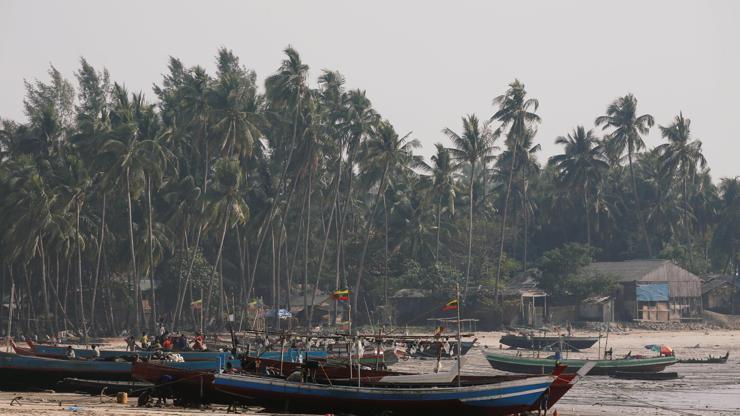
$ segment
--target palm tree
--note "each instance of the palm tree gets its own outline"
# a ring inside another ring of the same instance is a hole
[[[640,151],[645,146],[642,136],[648,134],[649,130],[654,124],[654,119],[650,114],[637,115],[637,99],[630,93],[625,96],[618,98],[608,106],[605,115],[597,117],[594,123],[598,126],[603,126],[603,130],[612,129],[605,139],[611,142],[615,149],[616,154],[622,155],[626,147],[632,185],[633,195],[635,199],[637,218],[642,231],[648,255],[652,259],[652,249],[642,214],[633,164],[635,153]]]
[[[469,205],[468,256],[467,255],[466,275],[463,296],[464,300],[467,295],[472,257],[473,211],[474,198],[473,189],[476,165],[481,162],[484,171],[487,164],[491,159],[491,154],[494,149],[493,143],[494,141],[488,124],[484,123],[481,127],[478,117],[472,114],[462,118],[463,128],[463,132],[461,136],[447,127],[441,131],[452,141],[453,147],[448,150],[453,158],[458,162],[457,166],[460,167],[462,163],[466,163],[470,165],[471,169],[470,180],[468,189]]]
[[[586,223],[586,245],[591,246],[591,223],[590,219],[591,207],[589,200],[589,194],[591,187],[600,182],[602,175],[609,167],[605,159],[602,148],[592,130],[586,131],[583,126],[578,126],[566,136],[560,136],[556,138],[555,143],[565,146],[564,153],[553,156],[548,161],[558,170],[558,180],[567,187],[582,193]]]
[[[353,309],[357,311],[357,303],[360,296],[360,286],[363,278],[365,262],[369,241],[373,231],[374,219],[380,197],[385,191],[389,174],[398,170],[405,170],[419,166],[420,157],[413,155],[413,149],[420,147],[420,142],[416,139],[409,140],[410,132],[403,137],[399,137],[392,125],[386,121],[379,123],[376,133],[365,144],[361,157],[362,170],[366,178],[371,178],[371,183],[379,183],[378,188],[370,207],[363,233],[364,241],[359,262],[357,278],[354,286]]]
[[[510,200],[514,200],[513,206],[521,205],[522,219],[524,223],[524,246],[522,267],[526,271],[528,255],[529,219],[535,208],[532,201],[528,198],[530,180],[540,173],[540,166],[535,154],[541,150],[541,144],[534,145],[533,140],[536,132],[529,127],[514,146],[509,148],[501,153],[496,162],[496,168],[500,184],[508,183],[506,178],[513,166],[514,176],[517,180],[512,180],[513,198],[510,194]]]
[[[214,182],[206,196],[208,203],[206,211],[206,224],[218,224],[221,228],[219,244],[216,258],[208,285],[208,294],[205,300],[204,311],[204,316],[210,316],[209,314],[215,278],[222,258],[225,237],[229,228],[237,224],[244,224],[249,216],[249,209],[243,199],[241,187],[243,175],[240,165],[236,160],[225,158],[217,161],[214,165]],[[219,308],[220,313],[223,308],[223,274],[219,279],[219,289],[221,302]]]
[[[702,144],[701,140],[692,140],[690,128],[691,120],[687,119],[680,113],[669,126],[659,126],[662,137],[669,141],[657,147],[659,155],[660,171],[661,175],[671,181],[674,177],[682,182],[683,188],[682,194],[683,206],[682,210],[685,235],[685,241],[691,249],[690,214],[691,208],[689,202],[689,181],[693,181],[697,172],[697,167],[706,168],[706,161],[701,150]]]
[[[436,150],[436,154],[431,157],[432,167],[425,163],[421,165],[423,171],[431,172],[432,180],[432,185],[429,190],[430,194],[437,197],[436,206],[436,232],[434,256],[435,261],[439,261],[439,256],[442,209],[446,202],[446,208],[450,215],[454,215],[456,188],[454,177],[455,167],[449,150],[440,143],[435,144]]]
[[[535,113],[539,106],[539,100],[532,98],[527,98],[524,84],[515,78],[504,95],[494,98],[493,103],[498,109],[491,118],[491,121],[498,120],[501,124],[496,132],[496,136],[506,132],[506,146],[510,149],[517,149],[529,130],[534,130],[534,126],[540,122],[540,117]],[[498,300],[506,225],[508,213],[508,208],[518,152],[514,151],[512,155],[505,196],[500,236],[499,253],[497,263],[496,278],[494,296]]]

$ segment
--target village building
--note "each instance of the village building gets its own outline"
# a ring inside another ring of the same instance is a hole
[[[714,312],[729,314],[734,314],[740,312],[740,281],[732,276],[725,276],[716,275],[705,278],[702,284],[702,301],[704,309],[710,310]]]
[[[634,321],[682,321],[699,320],[703,309],[701,281],[699,277],[667,260],[630,260],[615,262],[596,262],[586,267],[587,271],[599,273],[613,278],[618,283],[614,298],[614,316],[615,320]]]

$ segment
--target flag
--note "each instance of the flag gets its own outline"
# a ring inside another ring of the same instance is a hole
[[[202,303],[203,305],[202,299],[201,299],[191,302],[191,307],[194,309],[202,309]]]
[[[458,308],[458,301],[457,299],[453,299],[445,305],[442,309],[442,311],[457,310]]]
[[[348,301],[349,299],[349,295],[350,291],[348,290],[338,290],[333,293],[333,297],[335,300]]]

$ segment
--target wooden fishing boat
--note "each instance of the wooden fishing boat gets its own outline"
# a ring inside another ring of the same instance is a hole
[[[432,358],[436,359],[437,357],[446,358],[453,358],[457,356],[457,343],[454,341],[448,342],[447,348],[444,348],[445,343],[440,341],[427,341],[429,340],[410,343],[407,347],[407,351],[409,356],[417,358]],[[461,347],[462,355],[464,355],[475,345],[476,339],[472,341],[461,341]],[[443,351],[440,353],[440,348]]]
[[[304,363],[290,362],[283,362],[261,358],[251,357],[242,357],[241,370],[247,372],[254,374],[279,374],[288,375],[298,370],[307,365],[312,365],[317,366],[316,377],[321,380],[326,379],[330,380],[356,378],[357,374],[356,366],[350,371],[349,365],[329,362],[308,362]],[[396,372],[384,369],[377,369],[371,365],[361,370],[361,377],[365,378],[372,377],[379,377],[391,375],[400,375],[409,373]]]
[[[223,361],[232,357],[229,352],[213,351],[170,351],[181,355],[187,361]],[[100,350],[100,358],[104,359],[127,358],[140,357],[138,358],[146,359],[161,353],[161,351],[151,350],[139,350],[135,351],[115,350]],[[66,358],[67,346],[58,346],[39,344],[28,342],[31,349],[36,356],[50,358]],[[94,358],[94,353],[92,349],[84,349],[74,348],[76,358]]]
[[[608,375],[613,374],[617,371],[623,371],[649,373],[656,373],[664,370],[667,366],[675,364],[677,360],[674,356],[645,358],[636,358],[604,360],[566,359],[559,360],[544,358],[517,357],[513,355],[486,351],[485,356],[492,368],[499,370],[524,374],[550,374],[558,363],[567,366],[566,373],[573,373],[588,363],[593,362],[594,366],[589,374],[596,375]]]
[[[235,398],[264,406],[269,410],[294,411],[312,413],[331,413],[374,414],[385,413],[402,414],[448,415],[452,412],[462,412],[467,415],[475,414],[486,415],[506,415],[527,410],[536,404],[543,394],[554,382],[557,376],[550,375],[530,377],[514,376],[484,377],[485,381],[478,384],[474,382],[458,387],[454,378],[443,383],[435,382],[433,375],[405,376],[387,376],[370,386],[364,386],[290,381],[260,376],[233,374],[215,374],[214,379],[214,389],[229,394]],[[429,388],[431,382],[435,387]]]
[[[542,336],[526,335],[506,334],[500,338],[499,342],[504,345],[514,348],[537,350],[546,349],[568,351],[576,351],[592,347],[598,341],[598,337],[554,336]]]
[[[96,395],[103,394],[115,394],[121,392],[125,392],[130,396],[134,396],[143,391],[150,389],[154,386],[152,383],[136,381],[121,381],[99,380],[92,380],[73,378],[66,378],[57,383],[61,387],[57,390],[80,392]]]
[[[641,380],[655,381],[672,380],[682,378],[682,376],[679,376],[677,372],[667,372],[649,373],[645,373],[626,371],[617,371],[609,376],[618,379]]]
[[[0,387],[11,388],[46,388],[55,387],[58,381],[68,378],[73,378],[93,380],[124,381],[131,380],[131,369],[132,363],[127,361],[116,361],[84,359],[59,359],[30,356],[8,353],[0,353]],[[166,366],[191,370],[207,370],[216,371],[221,368],[222,362],[212,361],[179,362],[167,361],[157,361]],[[239,366],[241,362],[235,361],[229,361],[234,365]]]
[[[714,357],[710,355],[709,357],[704,359],[694,358],[682,359],[678,361],[679,363],[690,364],[721,364],[726,363],[729,357],[729,352],[728,350],[724,356]]]

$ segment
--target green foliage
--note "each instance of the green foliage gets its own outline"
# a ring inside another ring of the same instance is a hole
[[[614,282],[610,277],[584,270],[582,269],[591,263],[596,252],[596,249],[577,243],[570,243],[561,247],[545,252],[537,262],[537,266],[541,272],[538,286],[553,296],[564,296],[571,295],[581,299],[591,296],[609,294],[613,288]]]
[[[172,57],[151,103],[143,92],[131,92],[82,58],[74,85],[52,66],[47,80],[26,83],[25,121],[0,120],[0,294],[8,294],[12,283],[23,303],[18,321],[29,331],[54,331],[87,319],[90,328],[110,333],[149,326],[159,317],[148,316],[144,299],[174,326],[196,328],[201,322],[186,303],[202,289],[208,292],[204,321],[216,330],[226,312],[241,311],[245,299],[259,297],[282,308],[313,285],[325,292],[348,287],[370,309],[384,302],[386,293],[402,288],[423,288],[448,296],[458,282],[468,294],[467,306],[489,316],[501,310],[491,294],[541,256],[542,287],[554,294],[582,297],[610,292],[610,278],[583,274],[579,269],[598,254],[600,260],[650,258],[654,250],[697,273],[730,273],[738,268],[738,178],[724,178],[715,186],[702,154],[701,142],[691,136],[690,121],[681,114],[660,130],[666,144],[645,152],[642,139],[654,122],[650,115],[637,115],[637,99],[630,94],[615,99],[596,124],[606,129],[603,136],[583,125],[555,141],[564,148],[543,167],[540,158],[538,101],[528,96],[522,81],[513,80],[493,102],[492,117],[464,116],[459,133],[445,128],[429,164],[423,162],[412,134],[401,135],[372,105],[370,91],[347,89],[342,74],[325,69],[315,81],[297,50],[287,47],[283,61],[262,81],[230,49],[219,49],[214,73]],[[142,295],[136,283],[143,279],[161,280],[160,290]],[[355,318],[363,320],[363,308],[357,307]]]

